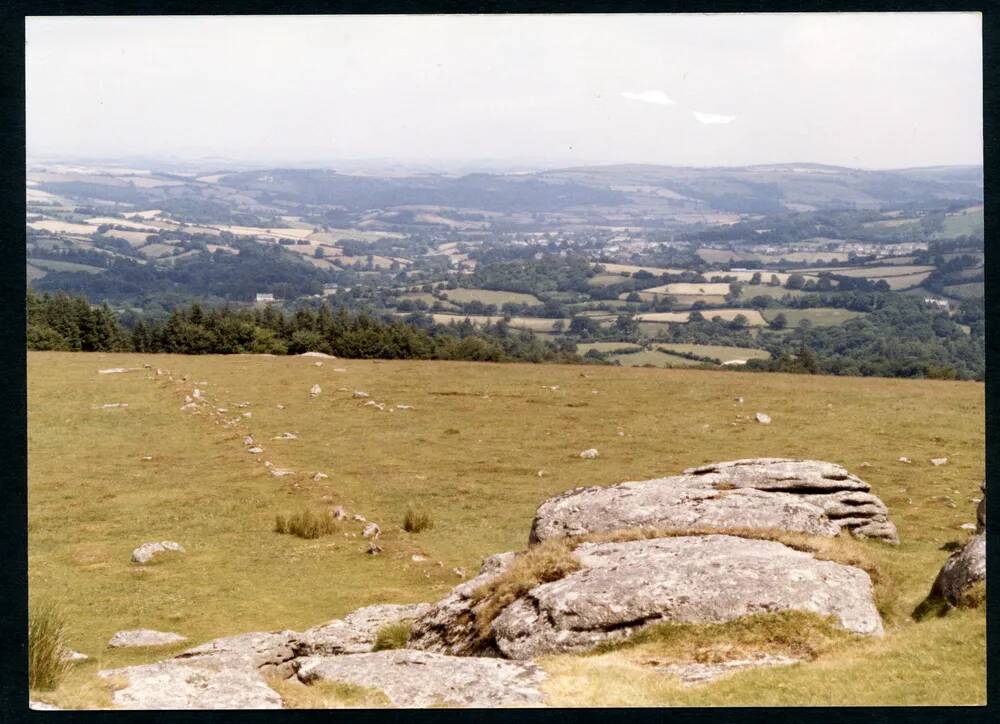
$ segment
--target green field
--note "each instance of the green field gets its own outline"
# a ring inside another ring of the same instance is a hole
[[[756,296],[764,296],[766,297],[780,299],[786,296],[799,297],[805,293],[800,290],[792,290],[779,286],[776,287],[764,284],[760,285],[752,285],[748,284],[742,287],[741,300],[749,300]]]
[[[808,457],[834,461],[863,476],[889,507],[903,543],[898,547],[862,542],[894,581],[897,596],[883,638],[859,641],[798,666],[744,672],[715,683],[683,689],[643,663],[664,656],[655,643],[595,656],[551,656],[539,662],[551,675],[543,687],[550,705],[799,705],[982,704],[985,700],[985,615],[977,609],[917,623],[907,614],[924,598],[952,543],[964,540],[984,470],[984,389],[981,383],[582,366],[339,360],[315,367],[310,357],[198,356],[29,352],[28,357],[28,527],[30,596],[58,602],[68,622],[70,646],[91,656],[55,692],[32,692],[32,697],[66,706],[106,706],[109,696],[95,675],[99,669],[152,660],[219,636],[257,630],[303,629],[375,602],[434,601],[459,582],[453,567],[474,571],[486,554],[524,548],[536,505],[567,488],[657,477],[710,461],[762,456]],[[333,505],[380,523],[383,555],[366,556],[358,522],[345,521],[339,534],[309,541],[272,532],[275,515]],[[167,650],[111,650],[105,644],[117,630],[141,627],[182,633],[190,642]],[[178,540],[188,552],[139,569],[128,561],[131,550],[144,541]],[[400,529],[408,506],[431,511],[434,527],[416,535]],[[195,385],[225,414],[192,414],[179,409]],[[740,423],[739,417],[760,410],[773,416],[769,426]],[[241,438],[250,433],[265,449],[263,456],[248,455]],[[388,407],[381,412],[350,396],[361,389]],[[295,474],[277,479],[268,474],[261,457]],[[126,374],[98,375],[98,368],[140,367]],[[140,369],[144,363],[172,371],[173,379]],[[579,451],[598,447],[600,459],[581,460]],[[231,429],[217,422],[251,412]],[[298,440],[271,440],[287,430],[298,434]],[[940,455],[951,461],[938,469],[927,462]],[[318,382],[323,393],[311,400],[308,389]],[[92,409],[116,401],[128,408]],[[326,472],[330,479],[313,482],[314,471]],[[430,560],[414,564],[415,552]]]
[[[844,309],[819,307],[806,309],[782,308],[769,308],[761,312],[769,324],[780,313],[784,314],[788,323],[787,327],[796,327],[803,319],[807,319],[815,326],[834,326],[859,316],[863,316],[863,313]]]
[[[982,234],[984,230],[984,208],[981,206],[958,213],[945,215],[942,230],[934,236],[940,238],[950,238],[967,235]]]
[[[972,283],[943,287],[946,294],[953,297],[975,299],[984,297],[984,282],[976,282]]]
[[[597,274],[587,280],[587,284],[591,286],[605,286],[617,284],[627,281],[630,277],[618,274]]]
[[[459,303],[466,303],[474,301],[478,301],[484,304],[494,304],[499,308],[506,303],[512,303],[532,305],[541,304],[540,300],[533,295],[512,292],[459,288],[443,292],[449,300]]]
[[[26,264],[26,274],[28,283],[37,279],[44,277],[47,273],[46,271],[30,264]]]
[[[44,270],[57,272],[62,271],[72,272],[101,273],[107,271],[102,268],[77,263],[46,259],[32,258],[28,257],[27,261],[29,264]]]
[[[915,274],[881,277],[873,277],[869,280],[874,282],[881,280],[886,281],[892,290],[903,290],[919,286],[930,276],[930,272],[924,272]]]
[[[626,367],[639,367],[647,365],[658,367],[687,367],[701,365],[701,362],[674,355],[668,354],[654,349],[652,350],[644,350],[632,353],[609,355],[608,359],[615,361]]]
[[[726,362],[734,360],[745,360],[754,358],[763,359],[770,359],[770,354],[764,350],[749,348],[744,348],[728,346],[691,344],[669,343],[671,344],[658,344],[657,348],[669,351],[693,354],[717,359],[721,362]]]
[[[622,349],[631,349],[638,350],[642,348],[639,345],[627,342],[595,342],[593,343],[583,343],[577,344],[577,350],[578,354],[583,355],[589,351],[594,350],[604,353]]]

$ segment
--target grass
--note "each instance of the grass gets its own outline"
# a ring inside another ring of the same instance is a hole
[[[391,702],[385,694],[378,690],[342,682],[322,681],[311,684],[304,684],[294,678],[290,679],[273,678],[267,682],[281,697],[285,709],[330,709],[353,708],[379,708],[391,706]]]
[[[540,300],[532,294],[467,288],[458,288],[444,291],[445,295],[451,301],[459,303],[466,303],[474,301],[478,301],[484,304],[495,304],[499,309],[505,302],[533,305],[541,304]]]
[[[403,519],[402,527],[406,532],[413,533],[418,533],[433,527],[433,522],[429,513],[422,511],[416,511],[412,509],[407,509]]]
[[[714,345],[671,343],[669,344],[658,344],[657,347],[670,351],[694,354],[705,357],[717,359],[721,362],[736,360],[746,360],[755,358],[766,359],[770,358],[770,354],[764,350],[748,348]]]
[[[308,509],[291,515],[278,514],[275,518],[274,532],[292,535],[305,539],[314,539],[338,532],[339,528],[336,518],[328,511],[317,513]]]
[[[373,651],[377,651],[404,648],[408,640],[413,623],[404,621],[385,625],[379,629],[376,635]]]
[[[33,258],[28,258],[27,262],[36,267],[48,271],[84,272],[93,274],[100,273],[104,273],[105,269],[98,267],[71,262],[56,260]]]
[[[591,343],[581,343],[577,344],[577,353],[582,356],[591,350],[597,350],[598,352],[605,353],[617,350],[633,350],[637,351],[641,349],[639,345],[628,342],[593,342]]]
[[[62,657],[66,649],[65,636],[66,625],[60,612],[51,602],[40,602],[32,605],[29,610],[28,627],[28,677],[30,689],[49,690],[56,688],[65,676],[71,664]]]
[[[804,319],[808,319],[813,326],[836,326],[846,321],[863,315],[864,313],[843,309],[818,307],[805,309],[785,308],[768,308],[761,313],[769,323],[779,314],[784,314],[787,320],[787,327],[794,328]]]
[[[657,350],[644,350],[620,354],[610,355],[609,359],[618,361],[623,366],[632,367],[648,365],[658,367],[675,367],[696,366],[702,364],[701,362],[661,352]]]
[[[964,299],[970,299],[983,298],[984,292],[984,281],[944,287],[944,291],[947,295]]]
[[[65,617],[67,645],[93,658],[76,666],[45,700],[61,706],[105,706],[110,694],[96,670],[159,660],[173,651],[105,649],[111,634],[130,627],[174,631],[188,637],[184,649],[223,635],[316,626],[365,605],[439,600],[458,582],[451,569],[475,570],[488,554],[524,548],[537,504],[568,488],[658,477],[708,462],[759,456],[806,457],[833,461],[862,476],[888,505],[902,541],[898,548],[861,540],[896,585],[896,609],[909,614],[924,599],[948,553],[942,546],[966,537],[959,525],[973,521],[984,468],[984,387],[981,383],[582,366],[343,360],[316,369],[308,358],[29,352],[28,357],[28,584],[34,598],[57,601]],[[887,621],[885,638],[829,652],[809,665],[741,673],[690,692],[631,662],[628,651],[548,662],[550,703],[739,704],[976,704],[985,700],[985,615],[982,609],[957,610],[917,623],[907,614]],[[338,534],[312,540],[269,534],[277,514],[338,505],[349,513]],[[194,382],[232,415],[245,400],[254,416],[230,429],[216,423],[216,416],[179,411]],[[128,559],[133,548],[149,540],[177,540],[188,552],[168,566],[151,566],[140,574]],[[416,538],[385,521],[401,521],[415,500],[433,514],[435,526]],[[300,433],[298,445],[269,445],[260,457],[245,453],[243,435],[266,441],[288,429]],[[380,556],[369,556],[355,512],[382,524]],[[145,371],[98,376],[97,369],[146,364],[173,371],[174,380]],[[384,412],[362,407],[350,395],[358,388],[389,404]],[[736,418],[748,409],[765,411],[775,420],[770,426],[744,424]],[[297,474],[275,479],[259,457]],[[600,458],[582,461],[576,454],[595,446]],[[126,401],[129,408],[94,410],[91,406]],[[415,406],[410,412],[388,412],[397,402]],[[325,393],[311,400],[307,391],[318,382]],[[413,563],[415,552],[443,566]],[[926,461],[943,455],[951,462],[936,468]],[[312,481],[315,470],[329,472],[329,480]]]
[[[519,554],[507,570],[474,591],[472,598],[477,601],[476,623],[479,639],[484,643],[492,637],[491,627],[493,620],[511,603],[537,585],[561,579],[582,566],[572,553],[578,541],[562,539],[547,540]]]

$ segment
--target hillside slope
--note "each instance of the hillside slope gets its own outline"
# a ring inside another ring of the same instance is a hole
[[[691,690],[680,690],[623,653],[546,659],[550,703],[575,705],[766,704],[975,704],[985,700],[985,632],[983,611],[960,612],[919,624],[909,619],[948,554],[942,547],[968,536],[959,526],[972,521],[984,464],[984,386],[964,383],[568,366],[338,360],[295,357],[29,353],[29,581],[32,597],[58,600],[70,624],[70,646],[92,655],[48,701],[73,706],[105,705],[106,692],[94,677],[97,669],[162,658],[165,650],[130,653],[104,649],[117,630],[144,627],[181,633],[193,643],[245,631],[310,627],[369,603],[435,601],[491,553],[525,548],[534,510],[543,499],[568,488],[658,477],[706,462],[756,456],[805,457],[834,461],[865,478],[889,507],[903,543],[897,548],[865,543],[893,578],[899,595],[886,620],[887,636],[781,672],[755,671]],[[275,515],[336,505],[380,523],[384,554],[367,556],[360,524],[349,520],[331,537],[308,540],[273,533]],[[184,556],[155,563],[142,574],[128,560],[133,547],[156,540],[178,540],[188,551]],[[180,408],[196,387],[224,413],[194,415]],[[407,508],[429,511],[434,527],[416,534],[401,530]],[[265,452],[248,454],[242,438],[249,433]],[[749,421],[757,410],[772,415],[768,427]],[[262,460],[294,473],[274,478]],[[582,460],[580,450],[598,448],[598,460]],[[619,687],[596,686],[611,675],[623,681]],[[97,374],[113,366],[137,369],[121,374]],[[943,456],[951,462],[935,468],[928,459]],[[274,440],[289,431],[298,439]]]

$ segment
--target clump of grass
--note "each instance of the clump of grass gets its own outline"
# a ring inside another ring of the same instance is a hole
[[[913,611],[911,615],[914,620],[921,621],[934,617],[944,617],[954,608],[973,609],[985,608],[986,600],[986,594],[985,581],[978,581],[962,592],[954,605],[936,592],[929,594]]]
[[[396,649],[400,649],[405,647],[408,640],[412,626],[411,622],[402,621],[385,625],[378,630],[373,648],[373,651]]]
[[[748,615],[727,622],[703,624],[664,622],[644,627],[626,639],[604,642],[584,655],[593,656],[615,651],[642,647],[643,652],[663,657],[670,661],[692,661],[700,663],[714,663],[741,658],[755,653],[782,654],[811,661],[843,644],[860,637],[838,627],[834,617],[799,611],[778,612]]]
[[[429,513],[422,511],[416,511],[412,509],[408,509],[405,514],[403,520],[403,529],[408,532],[413,533],[417,533],[429,528],[433,527],[433,522]]]
[[[294,677],[290,679],[270,678],[267,684],[281,696],[284,708],[295,709],[377,708],[391,706],[391,702],[385,694],[379,690],[343,682],[319,681],[306,685]]]
[[[279,513],[275,519],[274,531],[281,534],[287,534],[306,539],[313,539],[332,534],[339,530],[336,518],[328,511],[320,513],[307,509],[300,512],[286,516]]]
[[[574,554],[572,542],[564,538],[547,540],[518,555],[508,569],[473,592],[472,597],[475,601],[477,634],[481,642],[487,642],[492,636],[491,624],[504,608],[536,586],[560,579],[581,568],[581,564]]]
[[[33,690],[51,690],[57,687],[69,669],[71,664],[63,658],[66,649],[65,636],[65,623],[58,608],[50,602],[42,602],[31,605],[29,609],[28,632],[28,668],[29,688]]]

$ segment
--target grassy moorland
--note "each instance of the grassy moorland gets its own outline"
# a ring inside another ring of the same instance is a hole
[[[708,685],[686,688],[643,663],[669,654],[671,646],[655,636],[602,654],[546,657],[548,703],[557,705],[976,704],[985,701],[985,621],[982,609],[916,622],[908,614],[922,600],[953,542],[966,540],[984,467],[984,394],[982,383],[727,373],[700,370],[396,361],[322,360],[298,357],[43,353],[28,354],[29,588],[32,600],[54,602],[66,616],[68,644],[93,658],[75,667],[57,690],[32,695],[63,706],[107,706],[109,690],[95,676],[98,669],[151,660],[211,638],[252,630],[306,628],[371,603],[435,601],[460,580],[454,568],[473,572],[486,554],[525,547],[534,509],[543,499],[568,488],[663,476],[706,462],[757,456],[809,457],[834,461],[865,477],[888,505],[902,540],[900,547],[862,543],[893,581],[884,639],[832,645],[808,665],[742,672]],[[383,555],[367,556],[359,522],[342,521],[334,534],[308,540],[274,532],[275,516],[328,509],[336,504],[381,524]],[[172,650],[110,650],[105,645],[115,630],[143,627],[179,632],[190,641]],[[145,541],[179,541],[188,551],[141,567],[129,563],[131,550]],[[181,411],[185,396],[198,387],[221,413]],[[402,530],[407,510],[428,512],[433,526],[415,534]],[[250,455],[242,442],[251,433],[265,453]],[[773,416],[769,427],[747,421],[757,410]],[[138,367],[124,374],[99,375],[99,368]],[[295,474],[274,478],[263,460]],[[596,461],[577,456],[591,446],[601,451]],[[951,462],[935,468],[928,459],[943,456]],[[288,431],[298,439],[273,440]],[[220,422],[240,417],[232,428]]]

